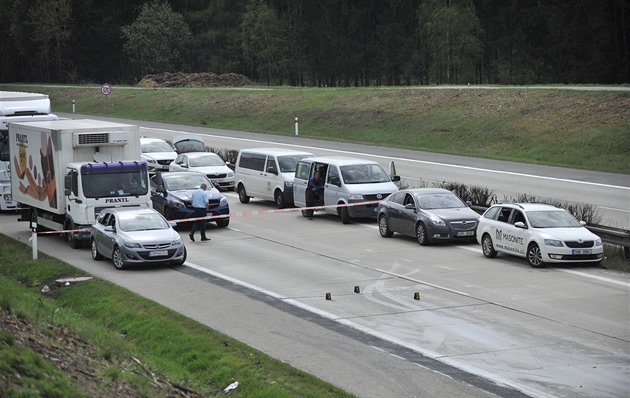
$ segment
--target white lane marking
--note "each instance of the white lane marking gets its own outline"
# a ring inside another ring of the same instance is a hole
[[[576,275],[591,279],[597,280],[626,287],[626,288],[630,288],[630,283],[617,280],[613,279],[590,274],[573,270],[556,268],[551,268],[558,271]]]
[[[509,175],[540,179],[573,183],[603,187],[621,189],[630,191],[630,187],[621,186],[560,178],[534,175],[507,171],[487,169],[469,166],[456,165],[445,163],[427,161],[405,158],[361,153],[352,151],[338,150],[304,145],[280,143],[273,143],[275,145],[279,145],[298,148],[314,149],[346,154],[366,156],[390,160],[398,160],[416,163],[432,165],[492,173]],[[206,137],[212,137],[240,141],[261,143],[262,144],[269,144],[273,142],[268,141],[224,136],[206,134],[194,133],[169,129],[141,127],[150,130],[159,130],[172,133],[180,133],[191,134]]]
[[[524,392],[533,396],[544,397],[552,397],[547,394],[531,386],[524,383],[496,373],[491,372],[473,365],[470,365],[456,357],[449,357],[439,352],[409,342],[405,340],[360,324],[331,313],[268,290],[208,269],[187,261],[184,265],[213,276],[227,280],[235,284],[249,288],[283,301],[289,304],[307,311],[318,315],[372,336],[399,346],[419,353],[425,356],[442,362],[469,373],[474,374],[492,381],[500,385],[508,386]],[[381,349],[371,346],[372,347],[398,358],[405,359]],[[431,370],[435,372],[450,377],[439,371],[432,369]],[[429,368],[417,363],[415,364],[428,370]],[[393,275],[393,273],[387,273]]]

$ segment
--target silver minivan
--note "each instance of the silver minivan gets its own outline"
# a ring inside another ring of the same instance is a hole
[[[351,218],[375,218],[377,213],[378,202],[399,189],[393,182],[401,180],[399,176],[395,175],[390,176],[378,162],[355,158],[339,156],[305,158],[299,161],[296,169],[293,187],[295,205],[299,207],[307,207],[306,193],[309,179],[313,176],[315,172],[319,171],[324,184],[322,197],[323,201],[315,205],[324,206],[323,211],[340,216],[343,223],[348,224]],[[303,210],[302,214],[307,217],[311,215],[308,211]],[[363,202],[370,202],[365,204],[356,205]]]
[[[235,186],[241,203],[248,203],[251,197],[274,201],[277,207],[281,208],[293,206],[293,180],[297,163],[301,159],[314,156],[312,153],[281,148],[254,148],[240,150],[237,159],[235,167]]]

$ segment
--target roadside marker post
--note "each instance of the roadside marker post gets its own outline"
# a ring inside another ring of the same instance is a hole
[[[299,122],[298,117],[295,117],[294,121],[295,129],[295,136],[298,136],[299,132],[299,126],[298,128]]]
[[[32,246],[32,256],[33,260],[37,260],[38,259],[37,238],[37,223],[33,222],[31,223],[32,237],[31,235]]]

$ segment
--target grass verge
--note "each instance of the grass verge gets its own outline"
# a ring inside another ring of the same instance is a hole
[[[240,130],[281,135],[294,135],[294,118],[299,117],[299,134],[303,137],[342,141],[497,159],[630,174],[630,135],[626,132],[630,119],[630,91],[586,91],[516,87],[489,89],[438,89],[434,87],[344,88],[293,88],[289,87],[261,88],[177,88],[161,89],[130,87],[114,87],[112,94],[105,98],[96,86],[38,86],[0,85],[0,90],[41,92],[50,95],[54,112],[71,112],[74,99],[77,113]]]
[[[84,276],[84,272],[56,259],[41,254],[38,261],[29,260],[30,250],[23,244],[0,234],[0,308],[4,321],[0,327],[0,397],[88,397],[225,396],[224,388],[236,380],[240,385],[229,394],[244,397],[344,397],[350,395],[331,385],[278,361],[239,342],[115,285],[97,278],[67,285],[54,282],[60,278]],[[27,347],[19,342],[39,341],[34,347]],[[44,348],[47,339],[55,340]]]

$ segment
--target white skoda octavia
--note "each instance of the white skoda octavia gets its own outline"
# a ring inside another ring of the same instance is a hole
[[[497,204],[492,206],[479,218],[477,229],[477,241],[481,244],[483,253],[488,258],[496,257],[497,253],[501,252],[527,258],[529,265],[536,268],[542,267],[547,263],[590,263],[599,264],[603,257],[603,246],[600,238],[585,228],[586,223],[578,220],[565,210],[546,204],[514,203],[516,204]]]

